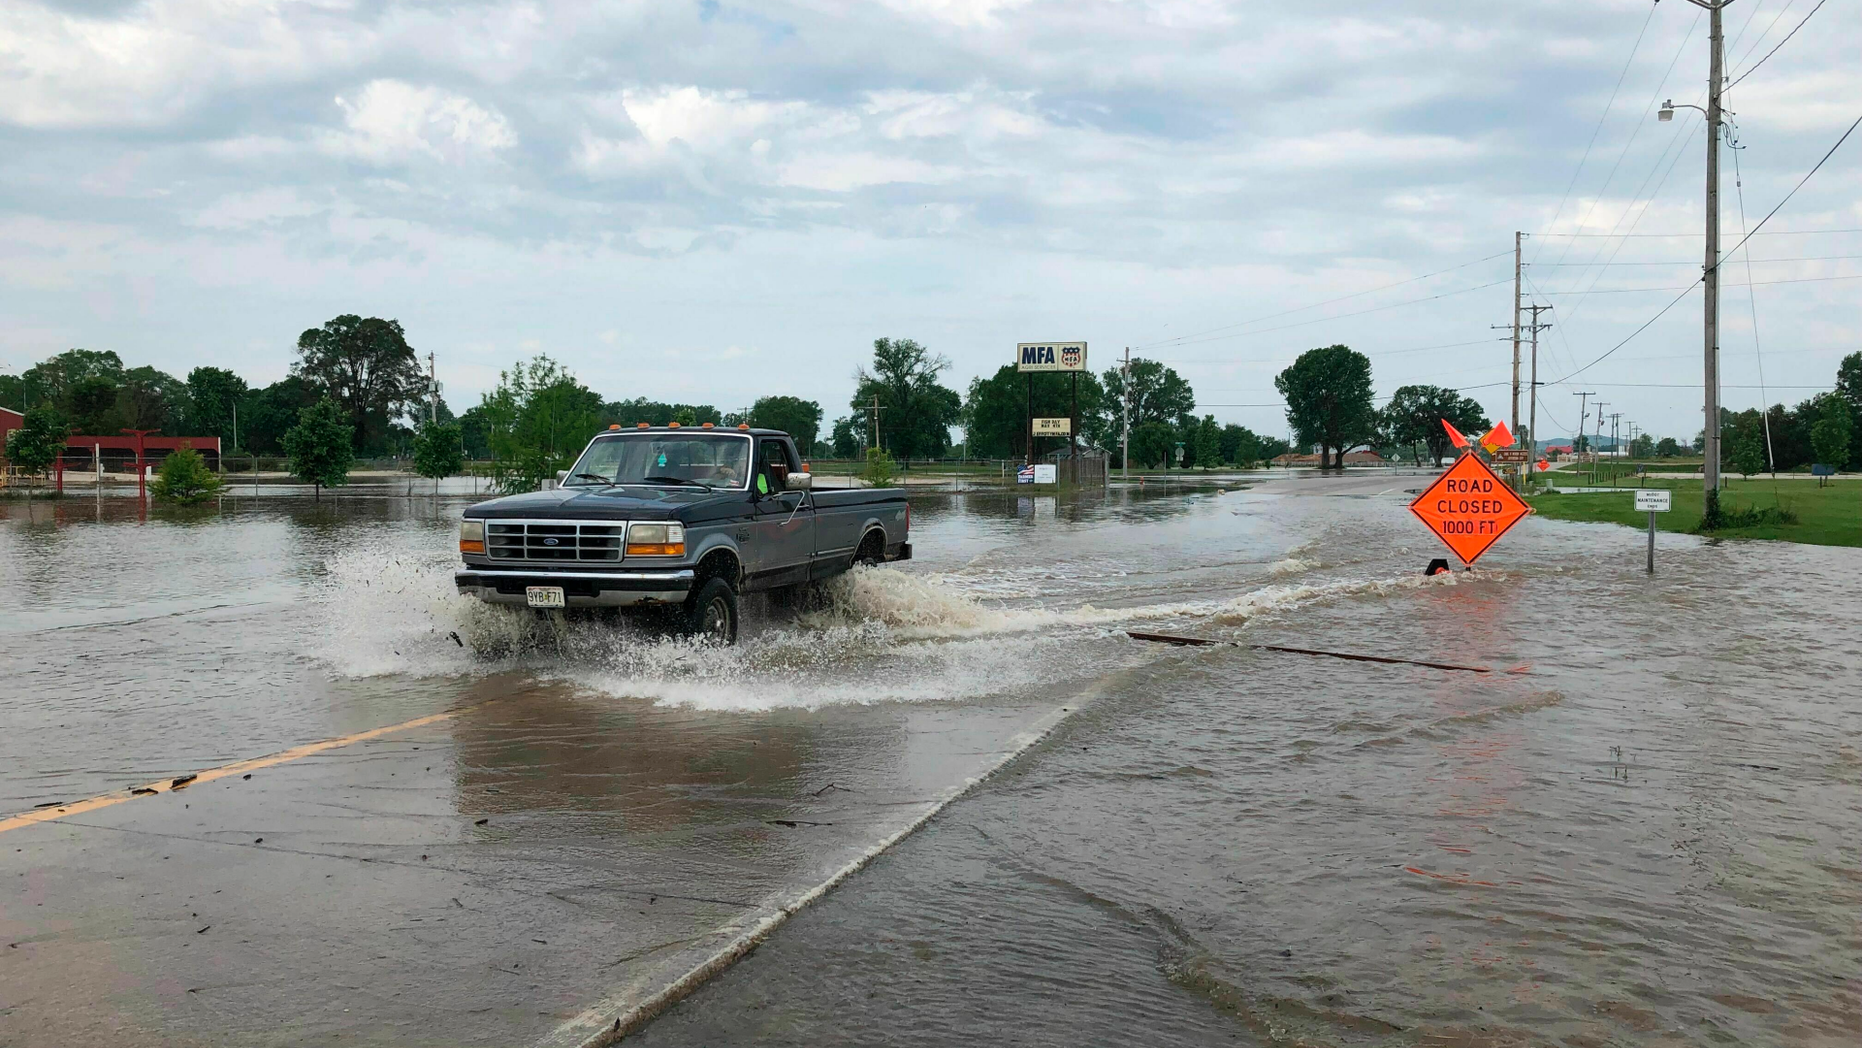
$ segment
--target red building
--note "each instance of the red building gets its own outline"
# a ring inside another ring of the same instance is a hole
[[[93,471],[100,456],[105,469],[119,472],[132,471],[137,454],[138,438],[125,434],[110,435],[71,435],[59,460],[65,470]],[[184,445],[190,446],[202,454],[209,468],[217,471],[220,467],[221,439],[217,437],[167,437],[151,435],[142,439],[145,461],[156,465],[172,451]],[[24,417],[20,411],[0,407],[0,449],[4,448],[7,434],[23,425]]]

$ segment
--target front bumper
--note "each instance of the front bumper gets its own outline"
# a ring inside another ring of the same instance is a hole
[[[695,585],[695,572],[691,569],[597,573],[582,571],[562,571],[478,568],[455,571],[455,581],[458,592],[490,603],[527,606],[527,586],[563,586],[566,606],[574,608],[614,607],[682,603]]]

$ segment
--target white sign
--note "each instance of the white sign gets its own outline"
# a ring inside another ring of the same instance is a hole
[[[1046,464],[1035,464],[1034,469],[1034,476],[1033,483],[1038,484],[1057,484],[1057,466],[1051,463]]]
[[[1017,345],[1016,359],[1018,370],[1022,372],[1077,372],[1086,370],[1087,342],[1055,342],[1051,343],[1022,343]]]
[[[1036,436],[1066,436],[1071,434],[1071,418],[1034,418],[1033,423],[1033,431]]]
[[[1635,509],[1639,512],[1669,512],[1672,508],[1672,492],[1667,489],[1638,489],[1635,493]]]

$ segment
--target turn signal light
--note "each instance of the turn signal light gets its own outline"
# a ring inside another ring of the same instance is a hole
[[[625,552],[625,556],[684,556],[685,550],[683,525],[677,524],[635,524],[629,528]]]
[[[461,520],[459,532],[459,549],[461,553],[471,553],[482,554],[486,552],[484,540],[484,525],[482,520]]]

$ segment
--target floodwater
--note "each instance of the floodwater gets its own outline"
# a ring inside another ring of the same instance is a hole
[[[645,833],[659,851],[628,851],[629,874],[650,879],[658,860],[703,883],[685,895],[728,899],[733,882],[804,875],[875,840],[883,825],[847,816],[833,838],[668,836],[774,794],[920,797],[1056,701],[1078,707],[1054,732],[787,924],[752,954],[628,1039],[650,1044],[1856,1044],[1862,1025],[1862,551],[1660,536],[1657,576],[1643,574],[1643,535],[1627,529],[1527,519],[1469,573],[1422,578],[1438,548],[1402,506],[1424,477],[1378,474],[1347,479],[1243,478],[1057,500],[994,491],[915,493],[913,563],[859,573],[802,615],[754,614],[741,648],[723,652],[592,628],[561,631],[460,601],[448,591],[457,497],[236,498],[213,510],[139,516],[122,501],[0,504],[0,812],[23,811],[507,695],[512,704],[447,731],[453,774],[422,802],[448,814],[505,811],[484,785],[526,792],[530,809],[575,813],[575,861],[593,868]],[[588,962],[609,944],[575,923],[532,938],[523,961],[548,973],[452,1043],[529,1041],[603,991]],[[32,1044],[90,1031],[58,988],[28,978],[0,949],[0,1043],[30,1043],[21,1021],[65,1023]],[[1129,629],[1495,667],[1482,675],[1230,647],[1162,648],[1129,640]],[[178,1012],[153,998],[116,1007],[114,1026],[228,1044],[239,1020]],[[303,978],[266,990],[317,1023],[265,1043],[322,1041],[359,1021],[317,1012],[316,998],[356,994]],[[371,1041],[422,1044],[421,1014],[383,996]],[[694,780],[606,822],[603,805],[643,790],[658,760]],[[510,874],[517,857],[473,852],[454,866],[462,884]],[[0,932],[11,939],[34,917],[0,896]]]

